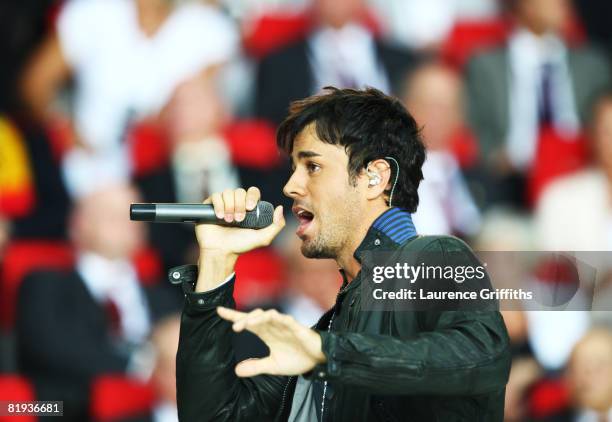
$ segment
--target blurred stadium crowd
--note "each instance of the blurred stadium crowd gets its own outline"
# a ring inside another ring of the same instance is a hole
[[[612,3],[593,0],[285,0],[14,0],[0,2],[0,372],[0,400],[64,400],[65,420],[125,421],[130,420],[176,421],[174,373],[182,292],[165,280],[170,267],[195,262],[198,253],[191,225],[144,225],[127,220],[130,202],[199,202],[211,192],[242,186],[259,186],[266,201],[288,205],[281,192],[289,171],[286,159],[275,150],[275,126],[282,120],[291,101],[319,92],[324,86],[375,87],[400,98],[421,125],[428,150],[415,225],[421,234],[455,234],[480,250],[612,250],[612,99],[610,62],[612,50]],[[608,312],[511,312],[503,313],[512,341],[514,361],[507,390],[506,421],[612,421],[612,315]],[[238,260],[236,300],[240,307],[274,306],[311,325],[333,303],[340,282],[335,262],[306,260],[299,252],[299,243],[289,226],[273,246],[248,253]],[[236,336],[237,354],[242,358],[267,353],[252,335]],[[597,296],[611,298],[612,272],[604,270],[598,273]]]

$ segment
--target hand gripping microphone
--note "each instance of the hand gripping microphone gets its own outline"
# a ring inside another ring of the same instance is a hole
[[[212,204],[186,203],[135,203],[130,205],[130,219],[133,221],[141,221],[163,223],[195,223],[212,224],[231,227],[258,229],[264,228],[272,224],[273,218],[274,208],[271,203],[263,201],[259,201],[255,209],[246,212],[245,218],[240,222],[234,221],[230,223],[216,217]]]

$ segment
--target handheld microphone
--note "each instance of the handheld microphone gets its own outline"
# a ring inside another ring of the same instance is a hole
[[[197,223],[212,224],[231,227],[258,229],[264,228],[272,224],[273,218],[274,208],[271,203],[264,201],[259,201],[255,209],[251,211],[247,211],[244,219],[240,222],[234,221],[230,223],[216,217],[212,204],[188,203],[135,203],[130,205],[130,219],[133,221],[141,221],[163,223]]]

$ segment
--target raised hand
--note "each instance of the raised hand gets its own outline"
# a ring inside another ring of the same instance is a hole
[[[235,369],[237,375],[241,377],[249,377],[261,374],[282,375],[296,375],[308,372],[318,364],[327,361],[322,351],[321,337],[317,332],[299,323],[291,316],[282,314],[274,310],[265,311],[258,309],[248,313],[218,306],[217,311],[220,317],[233,323],[232,330],[239,332],[246,329],[259,337],[270,349],[270,355],[264,358],[256,359],[250,359],[240,362]]]
[[[257,230],[206,224],[198,224],[195,229],[200,251],[199,263],[200,269],[195,291],[201,292],[213,289],[220,285],[233,271],[236,260],[240,254],[261,247],[269,245],[275,237],[285,225],[282,206],[275,208],[272,224],[265,228]],[[246,211],[254,210],[260,198],[260,192],[258,188],[252,187],[247,190],[241,189],[227,190],[222,193],[216,193],[204,201],[205,204],[212,204],[217,217],[229,222],[236,220],[241,221],[246,217]]]
[[[269,245],[274,238],[285,225],[282,206],[278,206],[275,210],[272,224],[265,228],[256,230],[205,224],[196,225],[196,236],[201,251],[209,250],[222,251],[234,254],[240,254],[256,248]],[[251,187],[247,190],[243,189],[227,190],[221,193],[215,193],[204,201],[205,204],[213,204],[216,216],[228,222],[244,220],[247,211],[253,210],[260,198],[260,190],[255,187]]]

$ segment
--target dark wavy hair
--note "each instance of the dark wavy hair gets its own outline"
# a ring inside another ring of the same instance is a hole
[[[288,154],[292,152],[294,140],[305,127],[314,122],[317,136],[321,141],[331,144],[344,146],[349,159],[348,170],[350,178],[354,180],[370,161],[392,156],[398,163],[400,171],[396,187],[393,193],[393,205],[404,208],[411,212],[416,211],[419,200],[417,190],[420,183],[423,179],[422,166],[425,159],[425,149],[419,130],[415,121],[398,99],[386,95],[377,89],[371,88],[360,90],[325,87],[325,93],[292,102],[289,109],[289,114],[279,127],[277,133],[277,146]],[[395,181],[396,167],[394,163],[387,159],[392,171],[390,181]]]

